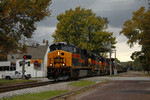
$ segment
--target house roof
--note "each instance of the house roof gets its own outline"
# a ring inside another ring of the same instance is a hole
[[[27,53],[24,54],[20,54],[18,58],[18,59],[22,59],[23,57],[23,55],[31,55],[32,57],[32,59],[44,59],[44,57],[48,48],[48,46],[40,46],[34,47],[28,46],[27,49]]]

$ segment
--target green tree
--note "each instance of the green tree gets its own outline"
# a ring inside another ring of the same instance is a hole
[[[139,59],[142,55],[143,56],[142,52],[140,51],[134,51],[136,52],[132,53],[131,58],[133,60]]]
[[[142,52],[140,51],[135,51],[133,54],[132,52],[131,59],[135,61],[133,62],[134,70],[139,71],[143,70],[142,69],[143,64],[144,62],[143,63],[144,59],[144,56]],[[143,69],[144,69],[144,68],[143,67]]]
[[[87,9],[79,7],[76,7],[75,10],[69,9],[71,10],[66,10],[65,13],[61,13],[61,14],[57,16],[57,20],[60,22],[57,24],[57,29],[53,35],[54,41],[57,42],[65,42],[74,44],[84,49],[89,49],[87,50],[93,51],[98,54],[100,52],[104,51],[104,47],[103,49],[102,46],[103,44],[109,42],[107,41],[111,41],[113,47],[116,42],[115,41],[115,37],[111,36],[114,34],[112,32],[108,32],[104,30],[108,28],[107,27],[108,22],[107,18],[102,18],[98,16],[98,18],[95,13],[93,13],[91,9]]]
[[[141,54],[142,52],[144,56],[142,61],[140,61],[144,64],[142,64],[144,69],[149,73],[150,69],[150,44],[149,46],[150,42],[150,23],[149,25],[150,21],[150,10],[145,11],[145,9],[146,8],[142,7],[138,10],[139,11],[133,12],[133,16],[131,20],[127,20],[124,24],[124,28],[123,26],[121,33],[120,31],[120,34],[124,34],[128,39],[127,43],[128,43],[130,47],[133,47],[135,43],[137,43],[142,46]]]
[[[16,51],[19,49],[21,50],[22,47],[25,47],[19,43],[19,39],[20,40],[25,37],[26,38],[31,38],[33,34],[36,29],[36,27],[35,23],[40,21],[44,19],[45,17],[50,15],[50,11],[48,8],[51,3],[51,0],[0,0],[0,39],[1,37],[0,44],[0,54],[1,60],[6,58],[6,55],[7,53]]]

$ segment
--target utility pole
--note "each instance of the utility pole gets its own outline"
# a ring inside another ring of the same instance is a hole
[[[25,59],[23,59],[23,63],[22,70],[22,79],[25,79]]]
[[[114,50],[115,52],[115,70],[116,68],[116,63],[117,65],[116,60],[116,49]]]
[[[116,49],[114,50],[115,52],[115,61],[114,59],[115,63],[114,74],[115,75],[117,75],[117,67],[116,54]]]
[[[111,42],[109,42],[109,47],[110,59],[110,76],[112,76],[112,72],[111,59]]]

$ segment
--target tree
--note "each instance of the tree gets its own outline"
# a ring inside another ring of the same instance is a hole
[[[146,71],[148,71],[149,74],[150,68],[150,45],[149,47],[150,41],[150,23],[149,25],[150,21],[150,10],[145,11],[145,9],[146,8],[142,7],[138,10],[139,11],[133,12],[133,16],[131,20],[127,20],[124,24],[124,28],[123,26],[121,33],[120,31],[120,34],[124,34],[128,39],[127,43],[128,43],[130,47],[133,47],[135,43],[137,43],[142,46],[141,54],[142,52],[144,55],[143,60],[140,62],[143,62],[143,66]]]
[[[113,46],[116,42],[115,43],[115,38],[111,35],[113,35],[112,32],[108,32],[104,30],[108,28],[107,27],[108,22],[107,18],[103,18],[99,16],[95,16],[97,15],[91,11],[93,10],[89,9],[87,9],[79,7],[76,7],[75,10],[69,9],[71,10],[66,10],[65,13],[61,13],[61,14],[57,16],[57,20],[60,22],[57,24],[57,28],[53,36],[55,42],[64,42],[71,43],[84,49],[89,49],[87,50],[93,51],[98,54],[100,51],[104,51],[102,47],[103,43],[105,43],[109,41],[111,41]]]
[[[139,59],[142,55],[143,57],[143,53],[140,51],[134,51],[136,52],[132,53],[131,58],[133,60]]]
[[[51,0],[0,0],[0,39],[1,37],[0,44],[0,53],[1,55],[5,55],[5,57],[8,52],[13,52],[24,46],[20,44],[19,41],[20,40],[25,37],[26,38],[31,38],[33,34],[36,29],[36,27],[35,23],[40,21],[44,19],[45,17],[50,15],[50,12],[48,8],[51,3]]]
[[[139,71],[141,71],[142,70],[142,66],[145,66],[142,64],[144,64],[143,60],[144,62],[144,56],[142,52],[140,51],[135,51],[133,54],[132,52],[131,59],[134,60],[133,65],[134,66],[134,70]],[[143,68],[144,70],[144,67]]]

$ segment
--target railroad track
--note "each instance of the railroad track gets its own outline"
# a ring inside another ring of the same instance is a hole
[[[53,84],[57,82],[45,81],[47,82],[37,82],[25,83],[16,85],[6,86],[0,87],[0,93],[9,92],[10,91],[22,89],[35,87],[42,86],[50,84]]]

